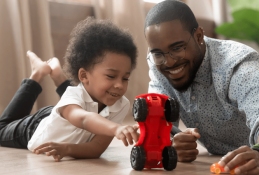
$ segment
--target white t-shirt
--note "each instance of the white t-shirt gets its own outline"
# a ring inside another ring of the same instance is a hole
[[[28,143],[27,147],[31,151],[40,145],[49,142],[62,142],[78,144],[88,142],[96,135],[84,129],[81,129],[73,125],[59,114],[59,108],[71,104],[76,104],[82,107],[86,111],[98,113],[98,103],[93,101],[89,94],[85,89],[82,83],[78,84],[80,85],[74,87],[70,86],[66,90],[57,104],[53,109],[50,115],[41,121],[32,137]],[[121,124],[129,110],[130,104],[129,100],[124,96],[122,98],[115,102],[115,104],[111,106],[106,106],[99,114],[104,117],[113,122]]]

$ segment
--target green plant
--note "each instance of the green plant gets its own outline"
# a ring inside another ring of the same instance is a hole
[[[225,23],[215,29],[216,33],[221,34],[227,37],[232,38],[254,41],[259,45],[259,1],[257,0],[228,0],[229,5],[231,6],[232,12],[233,22],[231,23]]]

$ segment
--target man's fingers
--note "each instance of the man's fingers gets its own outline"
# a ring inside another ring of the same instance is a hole
[[[177,155],[180,157],[194,157],[198,155],[199,153],[198,149],[194,149],[190,150],[180,150],[178,151],[177,149]]]
[[[220,163],[219,161],[220,166],[224,167],[226,165],[233,159],[234,159],[235,156],[239,154],[247,151],[251,151],[251,149],[247,146],[242,146],[235,150],[226,154],[220,161]],[[239,165],[234,162],[233,164],[230,164],[231,167],[228,168],[232,168],[233,165],[234,166]]]
[[[195,142],[181,142],[176,144],[174,141],[172,146],[176,149],[179,150],[177,149],[182,150],[190,150],[198,148],[197,147],[197,143]]]
[[[256,168],[246,172],[247,175],[258,175],[259,173],[259,167],[256,167]]]
[[[256,159],[252,159],[245,164],[235,169],[235,173],[238,174],[248,172],[249,170],[253,170],[257,168],[258,168],[258,161]]]
[[[175,135],[173,140],[175,141],[173,142],[179,142],[177,141],[182,142],[196,142],[197,140],[198,139],[194,136],[190,134],[185,133],[181,132],[183,133],[179,133]]]
[[[200,138],[202,136],[200,136],[198,128],[188,128],[182,133],[190,134],[196,137],[196,138]]]
[[[194,161],[197,157],[198,156],[191,156],[193,157],[190,156],[188,157],[179,157],[178,160],[180,162],[190,162]]]
[[[244,152],[240,153],[234,157],[230,162],[229,160],[229,164],[228,162],[225,167],[228,169],[226,170],[231,170],[235,168],[238,165],[240,165],[244,163],[244,165],[240,166],[241,167],[239,168],[244,167],[244,170],[245,168],[247,172],[248,169],[253,169],[257,166],[256,164],[257,162],[255,160],[257,152],[256,154],[256,152],[251,150],[251,151]],[[252,167],[252,163],[255,163],[254,167],[253,165]],[[248,161],[250,162],[248,165]],[[244,172],[243,170],[242,172]],[[255,161],[252,161],[253,160]]]

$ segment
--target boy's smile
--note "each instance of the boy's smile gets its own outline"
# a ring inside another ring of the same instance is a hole
[[[123,54],[119,54],[110,52],[106,52],[102,61],[102,62],[95,64],[93,68],[89,71],[86,71],[86,78],[82,82],[85,88],[93,100],[98,103],[98,108],[99,112],[106,106],[111,106],[124,95],[127,89],[128,83],[128,79],[130,75],[131,71],[131,59],[127,56]]]

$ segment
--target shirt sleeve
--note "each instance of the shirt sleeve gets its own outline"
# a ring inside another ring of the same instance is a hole
[[[246,59],[236,67],[230,82],[229,90],[229,94],[230,100],[232,100],[236,103],[238,108],[240,112],[245,114],[247,127],[251,130],[249,139],[250,145],[254,145],[257,141],[259,128],[259,57],[258,53],[253,52],[249,55],[248,55]]]
[[[74,87],[70,86],[72,87],[69,86],[66,90],[64,94],[62,96],[59,102],[58,103],[55,107],[55,111],[59,114],[59,110],[57,110],[61,107],[72,104],[75,104],[83,108],[84,110],[85,106],[85,102],[83,100],[84,96],[83,98],[83,90],[78,87]]]

